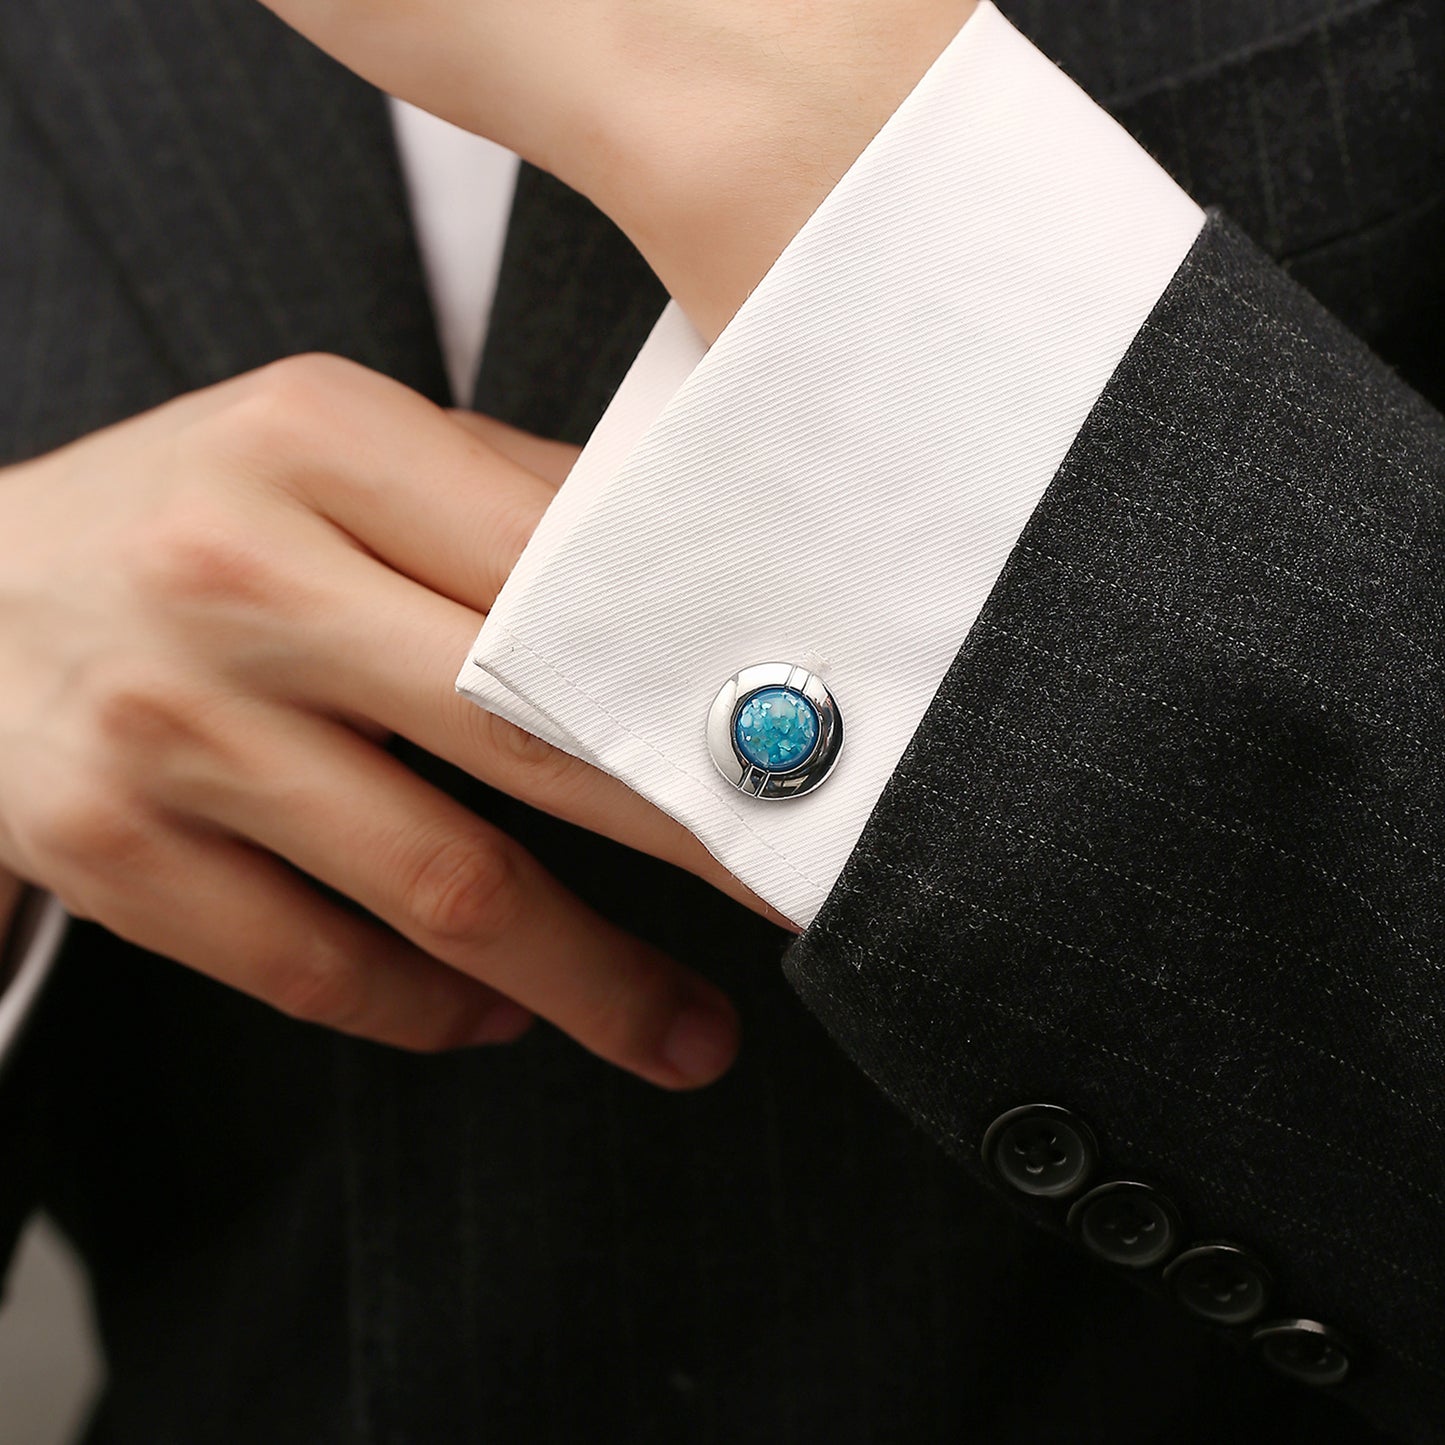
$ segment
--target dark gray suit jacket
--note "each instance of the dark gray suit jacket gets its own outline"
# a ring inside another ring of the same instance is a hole
[[[544,1030],[512,1050],[419,1060],[299,1026],[89,928],[81,929],[0,1094],[0,1244],[40,1202],[76,1237],[91,1264],[113,1379],[90,1438],[106,1442],[815,1441],[1326,1441],[1445,1438],[1445,1129],[1442,1125],[1442,503],[1445,451],[1445,399],[1445,15],[1437,0],[1028,0],[1007,8],[1205,202],[1224,207],[1285,269],[1216,215],[1120,369],[1044,499],[817,923],[785,956],[779,935],[686,877],[531,813],[410,751],[409,762],[516,833],[599,908],[713,975],[739,998],[749,1041],[732,1076],[696,1097],[649,1091]],[[246,0],[37,0],[0,9],[0,456],[28,456],[187,389],[299,349],[338,350],[440,397],[444,382],[381,103]],[[584,438],[663,301],[634,252],[576,196],[524,172],[477,404],[534,431]],[[1237,1243],[1269,1274],[1269,1301],[1251,1323],[1212,1326],[1184,1306],[1239,1300],[1248,1275],[1166,1276],[1164,1264],[1207,1239]],[[1310,1389],[1264,1369],[1257,1326],[1301,1317],[1339,1331],[1339,1345],[1274,1343],[1277,1360],[1345,1381]],[[992,1133],[995,1118],[1033,1103],[1065,1109]],[[1166,1257],[1139,1269],[1098,1260],[1152,1249]]]

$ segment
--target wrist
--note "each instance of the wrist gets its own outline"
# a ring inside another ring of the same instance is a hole
[[[622,226],[705,337],[714,338],[765,272],[978,6],[979,0],[590,0],[522,0],[484,5],[459,0],[268,0],[267,4],[330,53],[386,90],[503,144],[584,194]]]
[[[693,28],[649,49],[639,31],[646,18],[635,13],[615,37],[623,54],[639,57],[630,76],[609,65],[598,65],[607,87],[585,101],[540,163],[590,198],[626,232],[706,339],[712,340],[977,7],[976,0],[895,0],[886,7],[864,2],[844,10],[806,5],[791,13],[771,0],[734,5],[726,20],[683,20]]]

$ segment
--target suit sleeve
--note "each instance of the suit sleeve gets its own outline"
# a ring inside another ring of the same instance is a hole
[[[753,890],[807,929],[787,965],[802,996],[877,1084],[1016,1207],[1301,1383],[1354,1405],[1408,1440],[1445,1438],[1445,1139],[1438,1102],[1442,979],[1442,650],[1444,423],[1217,214],[1208,218],[1130,137],[985,3],[800,232],[715,344],[676,382],[661,361],[686,348],[665,317],[490,614],[460,682],[465,692],[619,777],[684,824]],[[768,660],[825,670],[849,739],[827,783],[793,802],[742,798],[711,764],[703,724],[720,683],[739,667]]]
[[[992,1190],[1307,1385],[1330,1391],[1409,1440],[1438,1440],[1445,1431],[1445,1125],[1440,1088],[1445,997],[1445,696],[1440,667],[1445,604],[1445,423],[1219,215],[1215,214],[1125,356],[1039,504],[821,911],[786,961],[791,981],[863,1070]]]

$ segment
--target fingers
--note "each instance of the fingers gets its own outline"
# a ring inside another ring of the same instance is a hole
[[[567,443],[550,440],[522,431],[489,416],[473,412],[456,410],[448,414],[453,421],[508,458],[539,476],[555,489],[565,481],[580,454],[579,449]]]
[[[295,654],[281,664],[269,659],[270,682],[304,705],[346,716],[365,716],[519,800],[692,872],[752,908],[769,911],[713,857],[689,831],[619,781],[481,709],[455,693],[454,677],[482,622],[481,616],[379,568],[370,559],[355,556],[340,559],[325,580],[332,601],[315,611],[305,636],[295,638]]]
[[[495,990],[434,960],[396,935],[325,900],[280,862],[240,843],[213,833],[185,834],[148,829],[124,876],[90,890],[105,896],[85,900],[82,912],[104,917],[109,928],[139,945],[169,957],[270,1004],[292,1017],[402,1048],[425,1051],[516,1040],[531,1024],[531,1015]]]
[[[737,1027],[731,1005],[713,986],[600,918],[559,885],[518,845],[343,727],[278,711],[251,722],[232,775],[188,780],[186,802],[364,905],[428,955],[538,1012],[598,1055],[666,1088],[693,1087],[713,1081],[729,1064],[736,1051]]]
[[[231,430],[236,460],[251,467],[259,480],[281,488],[306,510],[321,516],[392,568],[432,590],[483,612],[488,610],[555,492],[555,486],[484,441],[478,432],[404,386],[337,357],[292,357],[229,385],[221,417],[208,416],[211,443],[217,430]],[[494,424],[490,436],[506,440],[510,449],[533,451],[516,431]]]
[[[736,1022],[725,1000],[701,980],[597,918],[518,848],[334,719],[351,716],[437,744],[453,729],[447,753],[483,776],[500,773],[497,747],[464,747],[452,681],[461,656],[552,492],[549,485],[407,390],[344,362],[312,359],[210,390],[73,455],[34,489],[55,502],[22,517],[43,547],[20,591],[62,618],[63,656],[42,632],[40,683],[7,707],[7,856],[80,913],[304,1019],[415,1049],[513,1037],[537,1010],[604,1057],[670,1088],[706,1082],[725,1069],[736,1046]],[[303,872],[361,903],[374,917],[357,917],[310,886]],[[377,709],[378,677],[408,668]],[[646,807],[616,786],[612,810]]]
[[[304,611],[277,646],[251,652],[265,665],[247,684],[257,692],[282,694],[351,719],[372,719],[522,800],[692,871],[750,906],[768,911],[685,830],[622,786],[456,698],[451,684],[474,636],[552,494],[550,483],[495,451],[494,445],[556,470],[571,452],[482,417],[461,423],[404,387],[337,358],[303,356],[234,383],[243,400],[229,404],[246,448],[258,445],[272,459],[281,449],[290,459],[287,481],[299,524],[285,572],[306,591]],[[306,531],[339,528],[375,556],[350,548],[318,548]],[[324,608],[314,593],[324,571],[335,589],[336,605]],[[273,538],[266,565],[276,569],[280,539]]]
[[[757,910],[774,915],[710,856],[691,834],[621,785],[455,697],[451,684],[470,644],[554,492],[535,467],[559,478],[575,458],[575,449],[536,438],[489,418],[446,413],[403,386],[337,358],[301,356],[236,382],[243,393],[240,422],[248,446],[260,439],[269,457],[289,438],[288,488],[307,524],[337,527],[375,557],[350,549],[328,549],[328,559],[342,575],[334,615],[324,618],[309,603],[286,695],[352,719],[372,719],[522,800],[690,870]],[[272,693],[287,659],[267,652],[267,675],[251,678],[254,688]],[[310,583],[318,568],[300,568]]]

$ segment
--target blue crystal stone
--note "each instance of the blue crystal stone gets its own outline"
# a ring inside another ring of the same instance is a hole
[[[819,718],[816,708],[804,695],[790,688],[775,686],[762,689],[747,699],[737,716],[734,732],[739,752],[753,766],[770,773],[787,772],[801,765],[813,751],[819,735]]]

